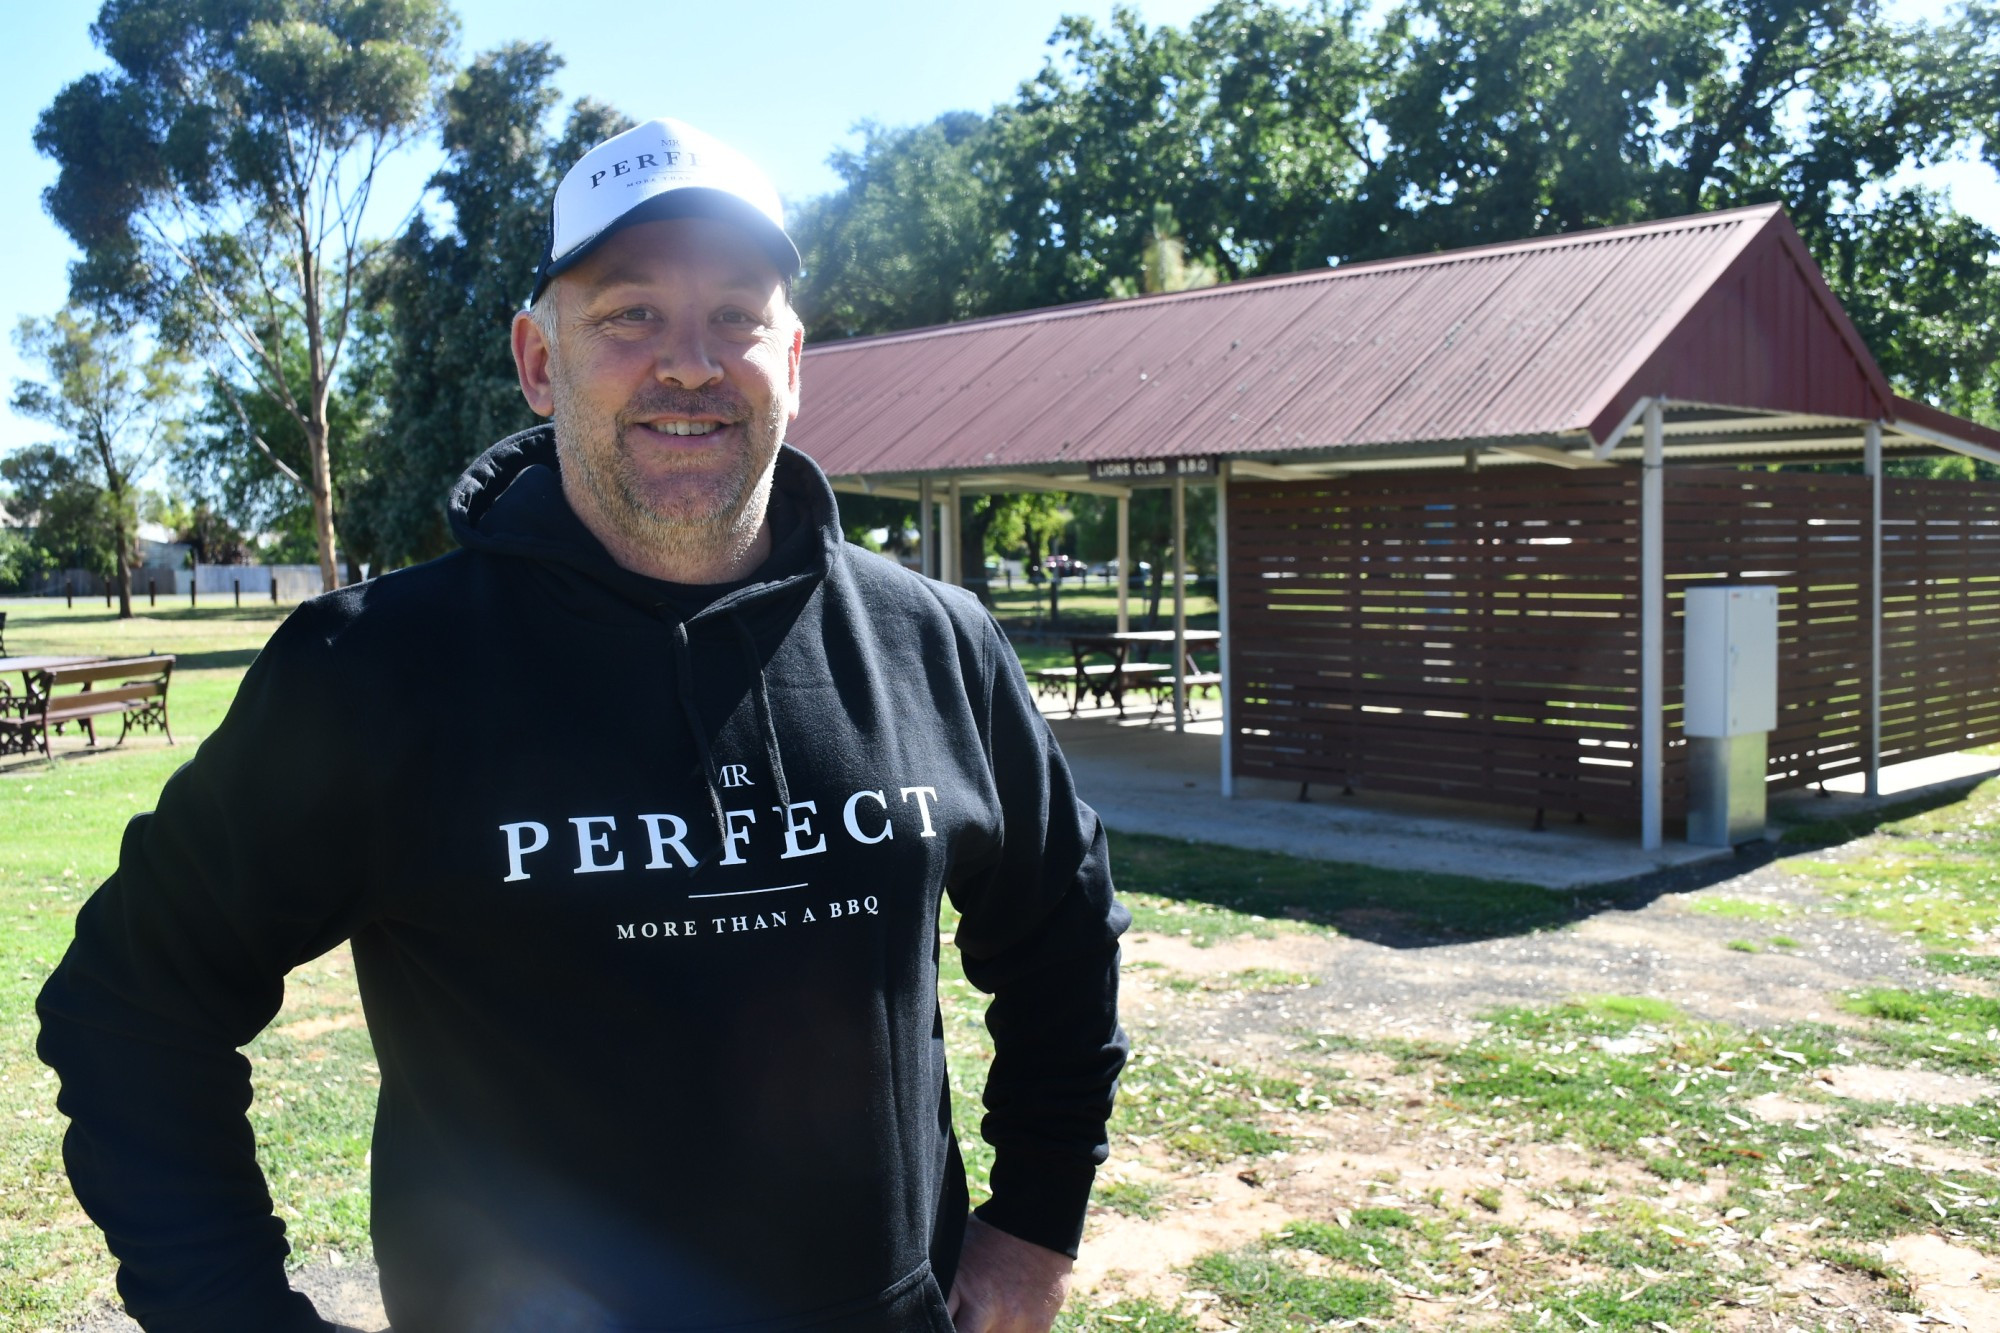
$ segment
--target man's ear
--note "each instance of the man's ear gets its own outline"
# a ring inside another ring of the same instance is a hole
[[[795,319],[788,352],[788,374],[791,402],[788,424],[795,421],[799,405],[803,343],[803,324]]]
[[[550,371],[553,352],[539,323],[527,311],[519,311],[514,317],[511,332],[511,345],[520,387],[531,410],[543,417],[553,416],[554,396]]]

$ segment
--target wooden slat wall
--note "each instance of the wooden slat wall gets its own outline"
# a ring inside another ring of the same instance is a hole
[[[1567,473],[1530,469],[1353,477],[1313,484],[1236,482],[1230,486],[1231,659],[1235,774],[1637,818],[1638,469],[1621,468]],[[1675,466],[1665,472],[1667,578],[1665,816],[1686,814],[1686,762],[1680,733],[1683,593],[1705,582],[1772,583],[1780,589],[1780,719],[1769,750],[1771,788],[1799,787],[1866,768],[1869,673],[1870,483],[1863,477]],[[1885,481],[1885,659],[1883,763],[2000,742],[2000,485],[1891,479]]]
[[[1233,767],[1239,775],[1630,816],[1638,806],[1632,763],[1637,697],[1637,471],[1622,468],[1572,472],[1538,469],[1346,478],[1318,484],[1235,482],[1229,490]]]
[[[1898,762],[2000,741],[2000,485],[1891,478],[1884,483],[1884,625],[1883,762]]]
[[[1665,671],[1668,744],[1663,776],[1664,804],[1669,818],[1686,813],[1686,764],[1679,731],[1683,673],[1681,620],[1685,589],[1711,582],[1775,584],[1779,590],[1779,725],[1770,738],[1769,779],[1772,790],[1804,786],[1866,767],[1869,674],[1870,480],[1861,476],[1754,472],[1725,467],[1671,467],[1665,472],[1666,550],[1669,597]]]

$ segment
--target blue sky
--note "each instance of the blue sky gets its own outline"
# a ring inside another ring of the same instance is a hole
[[[674,114],[721,135],[759,161],[788,198],[801,199],[830,189],[835,180],[824,160],[863,120],[907,125],[959,107],[985,111],[1036,71],[1048,53],[1047,38],[1064,12],[1107,17],[1112,0],[984,0],[979,4],[942,4],[935,0],[881,0],[835,5],[822,0],[768,0],[757,6],[636,5],[627,0],[460,0],[461,53],[466,56],[515,39],[548,39],[568,63],[559,82],[567,98],[589,93],[637,116]],[[36,117],[66,82],[106,63],[87,37],[94,0],[58,0],[13,8],[7,37],[16,54],[0,87],[0,232],[7,257],[0,312],[8,336],[0,348],[0,452],[45,438],[47,429],[4,408],[14,380],[25,373],[10,336],[21,316],[50,314],[63,304],[72,247],[41,210],[39,195],[55,173],[30,142]],[[1930,183],[1949,186],[1962,209],[2000,226],[2000,182],[1984,165],[1964,164],[1927,173]],[[379,215],[385,230],[407,210],[436,164],[435,154],[412,153],[381,186]],[[1149,24],[1184,24],[1207,6],[1201,0],[1131,0]],[[1899,17],[1936,16],[1946,0],[1902,0],[1891,7]]]

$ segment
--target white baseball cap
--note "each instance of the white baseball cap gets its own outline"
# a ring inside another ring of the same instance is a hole
[[[602,240],[623,227],[646,221],[695,216],[716,218],[740,226],[757,238],[783,277],[797,276],[801,266],[798,250],[784,229],[780,196],[755,163],[721,141],[677,119],[661,118],[640,124],[593,147],[567,173],[555,191],[548,249],[539,266],[530,303],[539,296],[552,278],[578,262]]]

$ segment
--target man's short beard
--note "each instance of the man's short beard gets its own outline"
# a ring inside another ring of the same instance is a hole
[[[610,423],[594,421],[578,409],[565,376],[552,374],[554,397],[553,423],[561,468],[590,493],[597,512],[628,544],[680,563],[709,561],[748,550],[764,520],[772,478],[772,461],[783,436],[783,405],[773,402],[768,420],[760,422],[748,416],[748,406],[729,396],[662,389],[632,402]],[[695,502],[664,510],[649,492],[625,448],[624,436],[637,420],[671,414],[723,416],[742,426],[750,447],[732,457],[739,466],[724,474]]]

